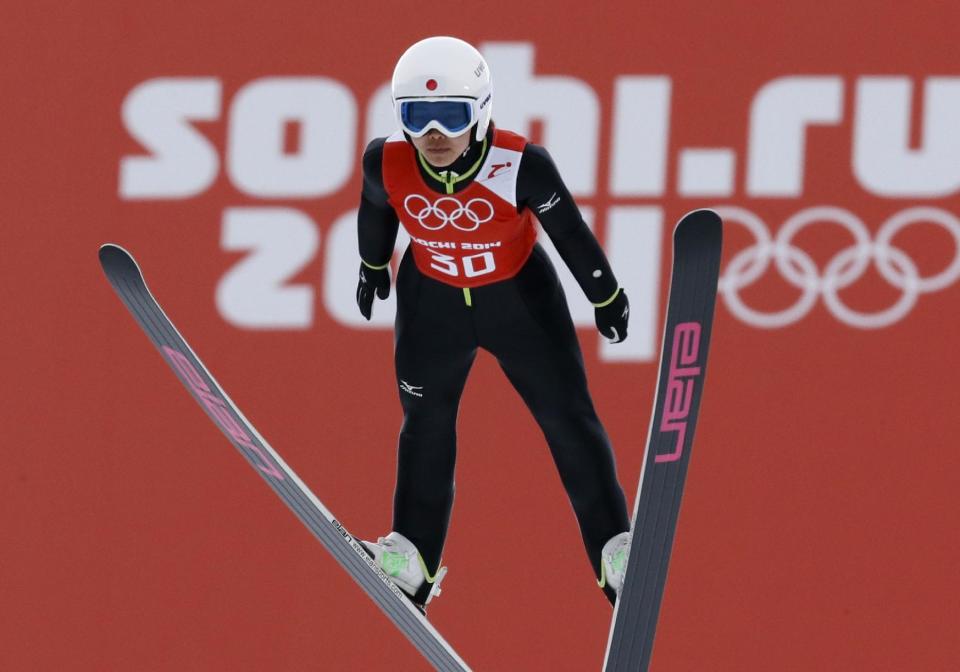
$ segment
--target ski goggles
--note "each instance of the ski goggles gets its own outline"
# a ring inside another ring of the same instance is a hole
[[[434,128],[449,137],[458,136],[472,126],[475,121],[474,100],[466,97],[466,99],[416,100],[398,101],[400,123],[405,131],[413,137],[421,137]]]

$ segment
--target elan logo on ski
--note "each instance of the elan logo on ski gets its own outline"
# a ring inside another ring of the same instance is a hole
[[[656,463],[677,461],[681,456],[685,445],[687,429],[687,420],[691,409],[696,382],[701,372],[701,366],[697,365],[700,348],[701,325],[697,322],[686,322],[677,325],[673,334],[671,359],[660,426],[660,432],[677,432],[676,444],[673,452],[657,454],[655,458]]]
[[[201,402],[210,415],[221,428],[226,433],[243,448],[256,454],[261,462],[257,466],[261,471],[278,480],[284,480],[283,474],[270,463],[259,447],[253,443],[250,437],[231,415],[224,401],[215,395],[206,384],[197,370],[183,354],[165,345],[161,348],[173,367],[181,376]]]
[[[722,221],[714,211],[701,209],[688,213],[678,223],[673,234],[673,264],[654,407],[643,463],[646,468],[642,470],[631,522],[632,540],[627,568],[614,611],[604,664],[604,672],[646,672],[650,664],[660,607],[667,581],[667,572],[679,515],[686,474],[691,457],[705,380],[722,251]]]

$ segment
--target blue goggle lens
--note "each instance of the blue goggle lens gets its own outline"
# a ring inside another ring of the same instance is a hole
[[[462,101],[412,101],[401,103],[400,109],[402,122],[405,128],[414,133],[419,133],[432,121],[436,121],[448,131],[453,134],[458,134],[468,128],[472,121],[472,109],[470,104]]]

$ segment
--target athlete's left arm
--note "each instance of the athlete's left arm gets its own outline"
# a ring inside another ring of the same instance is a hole
[[[517,201],[519,210],[526,206],[535,214],[565,263],[569,268],[590,302],[594,304],[602,303],[611,297],[619,286],[599,243],[583,219],[577,206],[561,178],[556,166],[546,149],[539,145],[527,144],[524,149],[517,179]]]
[[[541,146],[529,143],[524,148],[517,179],[517,196],[518,210],[527,207],[535,214],[560,255],[589,300],[595,307],[595,315],[598,329],[614,342],[625,339],[629,310],[626,295],[620,287],[603,251],[595,236],[586,224],[547,150]]]

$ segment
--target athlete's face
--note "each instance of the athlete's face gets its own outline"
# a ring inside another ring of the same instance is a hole
[[[451,165],[467,148],[470,141],[470,133],[474,131],[472,127],[460,135],[452,138],[444,135],[434,128],[419,138],[413,137],[412,141],[417,150],[422,153],[429,163],[433,166],[442,168]]]

